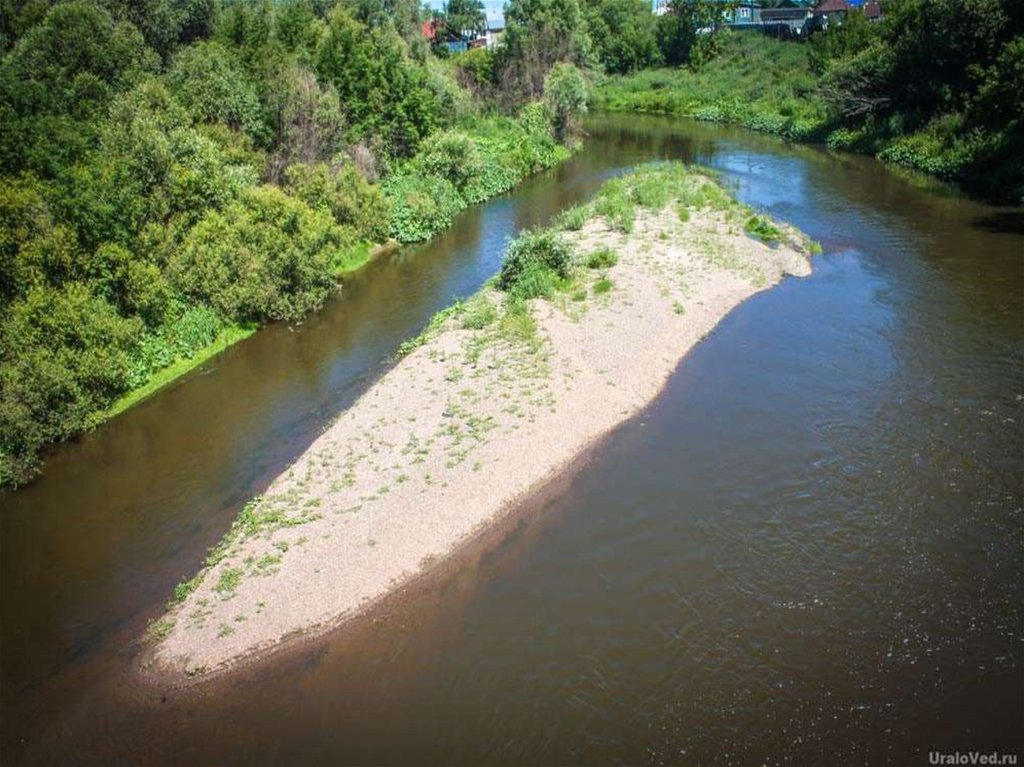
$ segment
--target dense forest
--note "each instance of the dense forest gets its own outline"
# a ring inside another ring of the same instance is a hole
[[[463,65],[435,57],[422,33],[419,0],[70,0],[0,0],[0,457],[0,485],[21,483],[38,471],[40,449],[94,425],[182,365],[243,335],[260,322],[296,319],[325,302],[344,273],[365,264],[375,243],[422,240],[449,225],[454,214],[569,156],[575,111],[585,105],[584,80],[576,68],[547,57],[521,66],[517,57],[531,55],[532,43],[523,42],[501,61],[505,71],[521,73],[523,87],[472,91],[473,59]],[[512,41],[553,24],[533,0],[511,3]]]
[[[882,0],[883,18],[869,21],[859,9],[801,41],[771,39],[752,31],[730,32],[720,23],[722,3],[680,0],[652,26],[649,18],[615,17],[629,33],[616,39],[638,39],[630,54],[606,59],[605,70],[622,76],[609,77],[596,89],[595,104],[601,108],[688,115],[708,120],[739,123],[755,129],[876,155],[884,160],[957,181],[989,198],[1018,203],[1024,196],[1024,4],[1015,0]],[[626,8],[628,0],[619,0],[615,7]]]

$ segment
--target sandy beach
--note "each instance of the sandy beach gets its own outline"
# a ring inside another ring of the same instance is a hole
[[[168,615],[151,627],[153,668],[193,678],[225,669],[285,644],[291,638],[331,630],[437,563],[516,506],[517,502],[561,473],[585,449],[652,401],[685,354],[739,303],[788,275],[801,276],[811,272],[806,243],[798,233],[783,226],[780,240],[767,245],[743,229],[748,210],[708,207],[682,213],[671,203],[659,210],[640,209],[630,233],[614,230],[604,216],[593,214],[580,229],[561,233],[581,262],[573,286],[546,299],[532,299],[529,313],[513,317],[501,311],[505,295],[493,287],[443,315],[369,391],[339,417],[241,516],[198,577],[180,587]],[[605,247],[618,255],[615,264],[586,268],[586,256]]]

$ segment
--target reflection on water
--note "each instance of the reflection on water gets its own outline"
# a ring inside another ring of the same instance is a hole
[[[436,242],[386,257],[349,283],[338,300],[299,327],[273,326],[229,351],[201,372],[53,456],[40,482],[0,499],[3,762],[330,763],[394,762],[920,763],[931,749],[1020,752],[1022,713],[1022,446],[1024,251],[1019,211],[994,209],[911,185],[863,157],[837,156],[736,130],[633,117],[594,120],[586,150],[569,164],[464,215]],[[189,691],[154,691],[133,677],[134,640],[178,579],[192,572],[247,498],[258,491],[383,370],[393,349],[454,297],[468,295],[496,270],[505,238],[592,192],[603,176],[656,157],[679,157],[719,168],[744,200],[806,229],[825,246],[812,278],[787,282],[739,307],[686,361],[652,409],[617,432],[582,470],[501,539],[372,621],[233,677]]]

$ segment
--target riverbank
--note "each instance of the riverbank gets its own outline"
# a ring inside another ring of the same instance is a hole
[[[195,676],[221,670],[281,645],[289,637],[324,631],[353,616],[447,555],[564,468],[589,445],[638,411],[655,396],[678,361],[737,304],[789,274],[808,274],[807,243],[801,235],[750,214],[713,181],[675,166],[646,167],[627,179],[608,182],[593,203],[563,213],[559,229],[525,234],[513,244],[498,284],[438,315],[419,338],[404,345],[405,356],[255,500],[248,504],[200,574],[178,586],[169,613],[150,627],[155,668],[177,675]]]
[[[67,440],[120,414],[273,320],[297,321],[318,308],[345,278],[402,244],[426,240],[449,228],[458,212],[512,189],[526,178],[566,160],[573,152],[553,139],[549,112],[539,103],[527,105],[518,116],[469,117],[427,138],[413,157],[395,168],[379,183],[370,183],[347,161],[338,166],[292,166],[284,188],[267,185],[236,190],[242,201],[223,209],[208,207],[202,224],[168,260],[179,264],[165,276],[158,268],[142,280],[158,298],[145,322],[122,314],[85,290],[56,298],[41,293],[12,308],[4,335],[10,350],[0,364],[11,383],[0,398],[0,488],[21,485],[40,472],[42,452],[52,443]],[[75,381],[50,394],[53,378]],[[285,209],[301,224],[292,232]],[[46,322],[61,325],[61,333],[46,326]],[[102,364],[92,358],[104,349]],[[55,356],[62,370],[50,369]],[[293,261],[288,269],[275,262]],[[97,363],[101,372],[87,372]]]
[[[1001,125],[982,127],[951,107],[923,115],[895,110],[865,117],[840,117],[825,99],[828,76],[819,71],[828,67],[827,41],[799,42],[777,40],[754,32],[723,34],[720,54],[695,72],[687,67],[650,69],[630,74],[604,77],[594,88],[591,101],[593,110],[671,115],[734,125],[796,141],[826,145],[829,149],[873,156],[886,163],[957,184],[970,193],[995,202],[1019,204],[1024,197],[1024,162],[1020,150],[1021,120],[1011,112]]]
[[[686,67],[649,69],[627,75],[607,76],[597,84],[592,94],[592,105],[595,110],[614,112],[637,112],[687,117],[705,121],[739,125],[760,132],[783,136],[791,140],[825,143],[829,130],[827,106],[814,96],[815,78],[809,68],[806,44],[780,41],[757,34],[724,34],[720,54],[701,69],[694,71]]]

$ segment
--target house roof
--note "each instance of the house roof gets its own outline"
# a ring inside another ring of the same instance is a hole
[[[823,0],[816,6],[815,11],[822,13],[847,12],[851,10],[851,4],[845,0]]]
[[[877,0],[870,0],[864,4],[863,9],[865,16],[870,19],[880,18],[882,14],[881,6]]]

